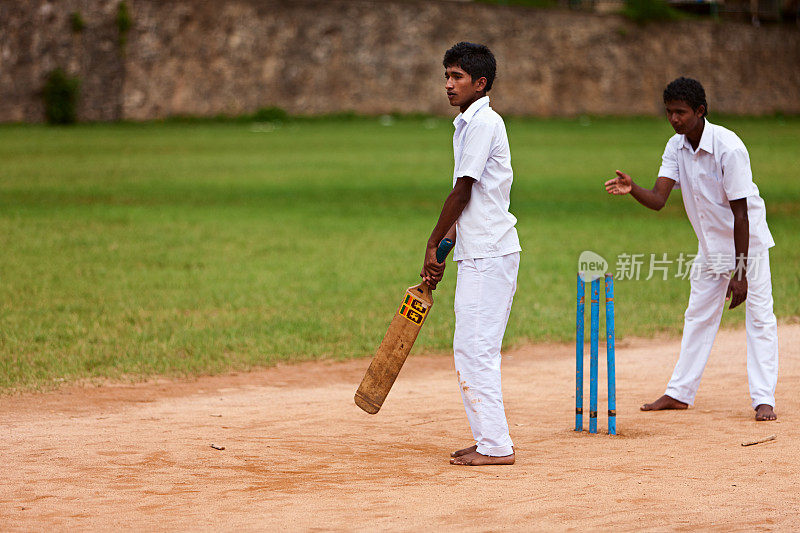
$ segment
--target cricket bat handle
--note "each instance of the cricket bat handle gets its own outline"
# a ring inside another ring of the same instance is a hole
[[[444,263],[449,253],[455,244],[453,240],[446,238],[441,240],[436,252],[436,259],[439,264]],[[432,289],[426,283],[422,283],[420,286],[423,290],[426,298],[432,302],[433,298],[431,293]]]
[[[436,258],[438,263],[444,263],[447,256],[455,244],[453,240],[445,238],[440,243],[437,249],[436,254]]]

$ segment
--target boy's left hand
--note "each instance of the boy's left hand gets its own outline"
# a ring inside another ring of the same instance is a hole
[[[438,283],[443,277],[445,267],[445,263],[438,263],[436,256],[437,247],[428,246],[426,249],[424,262],[422,270],[420,274],[423,280],[431,289],[435,289]]]
[[[733,309],[745,301],[747,297],[748,287],[747,278],[739,279],[734,277],[730,280],[726,295],[726,299],[731,301],[729,309]]]

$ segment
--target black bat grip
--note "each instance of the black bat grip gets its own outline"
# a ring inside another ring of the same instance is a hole
[[[438,263],[443,263],[447,257],[447,256],[455,244],[453,240],[445,238],[440,243],[437,249],[436,254],[436,258]]]

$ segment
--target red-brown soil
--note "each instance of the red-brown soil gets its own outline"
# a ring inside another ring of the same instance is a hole
[[[0,492],[0,530],[276,530],[465,530],[541,529],[690,530],[788,530],[800,528],[800,424],[800,325],[780,326],[781,364],[777,401],[778,422],[755,422],[747,390],[744,331],[721,331],[694,407],[686,411],[640,413],[638,405],[662,395],[677,355],[679,340],[629,340],[617,347],[618,436],[572,432],[574,403],[574,347],[567,345],[534,345],[508,351],[503,364],[504,396],[518,459],[514,466],[470,468],[449,465],[449,452],[471,444],[450,356],[411,356],[380,413],[367,416],[351,399],[369,360],[289,365],[255,372],[193,380],[62,388],[58,392],[0,397],[2,488]],[[748,447],[740,444],[776,433],[775,441]],[[601,413],[605,413],[604,373],[601,369]],[[606,417],[601,414],[600,429],[605,430]]]

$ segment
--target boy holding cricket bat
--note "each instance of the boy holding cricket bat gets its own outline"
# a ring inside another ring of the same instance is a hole
[[[520,246],[515,226],[517,220],[509,211],[511,185],[513,180],[508,139],[503,119],[492,109],[487,95],[495,78],[496,62],[492,52],[484,45],[462,42],[445,52],[444,61],[447,96],[451,105],[461,110],[455,119],[453,188],[445,202],[436,225],[428,241],[421,276],[433,289],[442,278],[445,266],[436,261],[436,250],[443,237],[455,240],[454,259],[458,265],[455,307],[456,322],[453,346],[455,366],[462,398],[475,444],[452,453],[451,464],[469,466],[514,464],[515,457],[502,400],[500,368],[502,341],[517,284]]]

